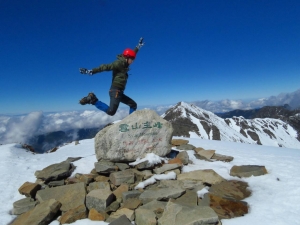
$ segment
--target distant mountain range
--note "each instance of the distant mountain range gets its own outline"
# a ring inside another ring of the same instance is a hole
[[[201,108],[215,113],[219,113],[226,112],[239,109],[242,110],[248,110],[252,109],[261,108],[265,106],[282,106],[286,104],[290,106],[292,110],[300,107],[300,89],[296,91],[289,93],[282,93],[276,96],[272,96],[267,98],[263,98],[250,101],[238,100],[230,100],[210,101],[209,100],[201,101],[189,102]]]
[[[200,101],[185,103],[179,103],[176,105],[153,106],[145,107],[156,111],[160,115],[162,115],[165,119],[173,121],[173,125],[175,128],[175,135],[182,136],[189,136],[191,132],[199,137],[207,139],[237,141],[239,142],[265,144],[265,134],[268,134],[272,146],[276,141],[271,138],[273,133],[277,133],[271,128],[276,124],[282,123],[281,127],[292,127],[297,131],[296,138],[300,141],[300,124],[299,120],[300,104],[300,89],[291,93],[284,93],[266,98],[249,101],[235,100],[207,101]],[[27,144],[31,145],[36,151],[41,153],[71,141],[92,138],[95,136],[98,131],[102,129],[105,124],[97,128],[77,129],[70,129],[66,131],[56,131],[45,134],[35,136],[29,139]],[[186,109],[181,109],[189,116],[183,117],[177,109],[180,106]],[[289,146],[279,139],[275,145],[280,146]],[[258,123],[262,122],[269,127],[268,131]],[[274,122],[266,118],[275,118]],[[253,131],[258,138],[253,136]],[[279,138],[286,140],[284,136]],[[262,130],[262,134],[257,131]],[[240,116],[244,118],[235,118]]]
[[[300,149],[300,131],[299,127],[300,123],[300,113],[297,111],[291,111],[282,107],[265,107],[260,110],[252,110],[249,112],[241,111],[236,111],[233,117],[224,119],[209,111],[200,108],[192,104],[181,102],[167,111],[161,116],[172,123],[174,130],[174,136],[178,136],[193,137],[205,139],[237,142],[281,147],[296,148]],[[254,115],[258,115],[258,117],[251,119],[246,119],[238,114],[242,113],[251,117]]]

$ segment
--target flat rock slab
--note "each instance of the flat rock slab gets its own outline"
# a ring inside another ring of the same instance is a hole
[[[36,178],[41,179],[45,181],[45,183],[47,183],[54,180],[59,180],[64,179],[70,176],[74,168],[72,168],[72,164],[67,161],[64,161],[60,163],[53,164],[47,167],[40,171],[36,171],[35,174]]]
[[[216,224],[218,221],[218,216],[214,211],[214,210],[209,207],[198,207],[200,206],[189,207],[181,205],[176,204],[171,202],[168,202],[163,213],[161,218],[159,219],[158,220],[158,225],[181,225],[202,224]]]
[[[244,177],[258,176],[262,175],[267,174],[267,170],[266,170],[265,166],[251,165],[243,165],[241,166],[233,166],[230,171],[230,174],[231,176]]]
[[[200,203],[200,205],[203,205],[204,203],[210,207],[216,212],[220,219],[228,219],[243,216],[248,213],[248,207],[249,209],[247,202],[235,200],[233,199],[225,198],[209,193],[205,193],[204,197]]]
[[[210,185],[219,183],[225,181],[225,179],[215,172],[215,171],[211,169],[208,169],[204,170],[197,170],[181,174],[178,175],[177,180],[190,180],[201,181],[201,182],[210,184]]]
[[[86,192],[85,184],[81,182],[81,183],[66,185],[52,188],[48,188],[43,190],[39,190],[36,195],[37,201],[38,199],[41,203],[42,202],[46,201],[50,199],[55,199],[61,203],[62,205],[60,210],[64,212],[77,207],[83,204],[85,204],[85,200]]]
[[[225,181],[218,184],[212,185],[209,190],[210,193],[218,196],[231,199],[240,200],[244,199],[250,196],[251,194],[251,192],[246,188],[248,188],[248,184],[246,182],[234,180],[228,180],[230,181]]]
[[[179,187],[170,187],[160,188],[156,187],[158,188],[149,189],[144,191],[139,197],[139,198],[143,203],[144,204],[154,200],[167,200],[170,198],[175,198],[175,199],[179,197],[186,192],[185,191],[185,190]]]

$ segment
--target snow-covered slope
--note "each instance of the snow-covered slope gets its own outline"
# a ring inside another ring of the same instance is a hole
[[[202,109],[194,105],[183,102],[182,101],[162,115],[163,118],[173,123],[174,131],[174,135],[178,136],[195,137],[203,139],[218,140],[236,142],[282,147],[295,148],[300,149],[300,143],[297,139],[297,132],[289,125],[281,120],[268,118],[264,119],[245,119],[242,117],[234,117],[230,119],[223,119],[211,112]]]

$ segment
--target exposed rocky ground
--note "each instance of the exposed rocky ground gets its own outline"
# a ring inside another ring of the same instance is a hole
[[[198,170],[185,173],[181,173],[182,166],[191,163],[186,150],[194,150],[195,156],[199,159],[209,161],[221,160],[225,162],[232,161],[233,157],[218,154],[213,150],[208,150],[188,144],[186,140],[172,139],[172,145],[181,152],[173,150],[170,155],[177,156],[173,158],[169,158],[168,162],[163,162],[153,165],[146,162],[142,162],[135,165],[101,160],[95,163],[95,168],[88,174],[76,174],[70,177],[74,169],[73,162],[81,158],[69,158],[62,162],[51,165],[35,173],[37,179],[36,183],[26,182],[19,188],[19,192],[26,197],[14,203],[13,213],[19,216],[10,225],[20,225],[48,224],[54,220],[59,220],[60,224],[67,224],[85,218],[96,221],[105,221],[112,225],[120,224],[131,225],[133,220],[137,225],[166,225],[205,224],[214,225],[221,224],[220,220],[242,216],[249,212],[249,205],[243,200],[251,194],[248,184],[237,179],[226,180],[212,170]],[[230,173],[231,177],[240,177],[259,176],[267,173],[265,166],[249,165],[232,167]],[[145,187],[139,188],[141,183]]]

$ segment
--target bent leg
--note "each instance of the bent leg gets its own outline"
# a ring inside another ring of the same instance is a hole
[[[94,105],[100,110],[106,113],[107,113],[107,111],[109,107],[108,105],[100,101],[97,101]]]
[[[132,99],[124,94],[123,93],[121,100],[121,102],[129,106],[130,108],[129,110],[129,114],[133,113],[132,112],[136,111],[137,107],[137,103]]]
[[[107,114],[113,116],[116,112],[119,106],[120,101],[122,96],[122,91],[121,91],[117,89],[112,88],[112,90],[111,88],[109,92],[110,98],[110,105],[108,109],[107,110]]]

